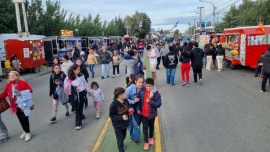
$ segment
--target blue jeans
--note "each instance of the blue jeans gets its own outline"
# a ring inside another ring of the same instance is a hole
[[[174,80],[175,76],[176,68],[172,68],[174,69],[166,69],[167,81],[168,84],[174,85]]]
[[[104,77],[109,76],[109,64],[102,64],[102,76]]]
[[[94,77],[94,67],[95,65],[94,64],[90,64],[89,67],[90,72],[92,73],[92,77]]]
[[[134,115],[130,115],[128,130],[129,130],[131,138],[135,141],[139,141],[140,135],[140,116],[136,113],[132,114]]]
[[[258,76],[259,72],[259,68],[260,69],[263,67],[258,65],[257,65],[255,69],[255,76]]]

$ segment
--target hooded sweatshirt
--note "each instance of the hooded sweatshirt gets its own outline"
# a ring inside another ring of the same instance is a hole
[[[125,101],[122,103],[115,98],[114,97],[114,101],[111,103],[110,108],[109,112],[110,111],[109,115],[111,119],[113,126],[114,127],[119,128],[123,128],[128,127],[129,123],[129,120],[123,120],[123,115],[125,115],[129,116],[129,104],[127,100],[123,100]]]
[[[177,54],[176,54],[172,51],[171,51],[166,55],[164,65],[167,69],[172,69],[176,68],[178,63],[178,59]]]
[[[191,56],[190,56],[192,64],[192,68],[203,68],[203,60],[204,54],[202,49],[198,48],[194,48],[191,52]]]
[[[270,51],[269,51],[265,52],[265,53],[262,59],[263,67],[264,72],[268,74],[270,74]]]

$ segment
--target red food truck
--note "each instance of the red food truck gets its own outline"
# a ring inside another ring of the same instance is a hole
[[[32,72],[39,72],[42,65],[45,64],[44,44],[43,40],[38,38],[19,38],[15,39],[11,39],[5,40],[4,44],[5,44],[6,55],[6,59],[11,59],[12,55],[17,55],[17,57],[21,62],[22,71],[23,70],[32,70]]]
[[[261,25],[259,26],[240,27],[234,28],[224,29],[224,32],[220,34],[212,34],[212,43],[216,41],[217,41],[222,44],[226,51],[225,55],[225,59],[226,67],[231,67],[231,69],[235,69],[238,66],[246,66],[251,68],[255,68],[257,66],[257,62],[260,57],[261,57],[263,52],[267,51],[268,47],[270,44],[270,25]]]

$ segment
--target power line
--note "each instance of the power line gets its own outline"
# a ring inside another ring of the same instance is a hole
[[[215,12],[219,12],[231,6],[240,1],[241,0],[236,0],[236,1],[221,9]]]

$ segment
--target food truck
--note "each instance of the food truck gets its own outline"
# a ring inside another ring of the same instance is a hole
[[[44,43],[42,39],[32,38],[18,38],[16,39],[9,39],[4,41],[5,48],[6,52],[6,58],[10,60],[13,55],[16,55],[17,57],[21,62],[21,66],[22,70],[30,70],[35,73],[40,71],[40,68],[45,62]]]
[[[53,59],[54,57],[58,57],[61,61],[61,57],[65,54],[69,55],[69,57],[71,57],[71,53],[74,48],[75,47],[76,47],[80,50],[82,50],[82,41],[84,41],[86,40],[82,40],[80,37],[66,36],[50,36],[52,37],[48,37],[44,38],[45,57],[46,61],[48,64],[52,64],[53,63]]]
[[[261,57],[263,52],[265,52],[270,44],[270,25],[261,25],[257,26],[241,27],[225,29],[223,33],[221,34],[212,34],[212,43],[217,42],[219,42],[225,49],[225,59],[226,67],[233,69],[240,65],[241,66],[246,66],[251,68],[255,68],[257,66],[257,62],[260,57]]]

